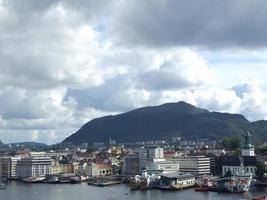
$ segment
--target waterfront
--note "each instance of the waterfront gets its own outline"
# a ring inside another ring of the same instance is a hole
[[[6,190],[0,190],[0,199],[7,200],[71,200],[75,199],[84,200],[125,200],[123,199],[132,200],[175,200],[179,199],[194,200],[241,200],[246,199],[250,200],[254,196],[258,196],[267,193],[267,188],[261,189],[252,188],[250,192],[242,194],[234,194],[224,193],[226,194],[211,192],[203,193],[199,192],[195,192],[194,189],[188,189],[180,191],[162,191],[158,190],[140,191],[130,191],[127,185],[118,185],[110,187],[99,187],[89,186],[85,183],[79,184],[25,184],[21,182],[17,182],[13,181],[8,183]]]

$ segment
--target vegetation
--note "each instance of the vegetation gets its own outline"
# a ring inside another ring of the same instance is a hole
[[[86,151],[88,153],[92,153],[96,151],[97,149],[97,148],[93,146],[89,146]]]
[[[232,176],[232,172],[230,171],[231,170],[227,171],[224,177],[231,177]]]
[[[257,166],[256,174],[257,178],[261,181],[265,180],[267,179],[266,174],[267,176],[267,165],[263,162],[258,162],[256,168]]]
[[[251,130],[253,142],[254,140],[261,141],[267,140],[267,136],[264,132],[267,128],[267,121],[250,122],[243,116],[238,114],[234,114],[214,112],[210,112],[206,110],[198,108],[184,102],[180,102],[176,103],[170,103],[157,106],[146,107],[138,109],[125,113],[113,116],[108,116],[95,119],[87,123],[78,131],[63,141],[65,143],[81,144],[85,142],[89,143],[100,142],[98,141],[107,142],[110,136],[118,142],[133,142],[151,140],[170,139],[178,135],[183,139],[190,139],[207,138],[216,140],[220,140],[225,137],[233,135],[241,137],[248,129]],[[236,137],[229,140],[224,141],[226,146],[232,149],[236,149],[239,145]]]
[[[222,141],[222,145],[228,150],[234,151],[238,151],[240,149],[241,145],[240,137],[236,136],[227,136],[225,137],[224,137]]]

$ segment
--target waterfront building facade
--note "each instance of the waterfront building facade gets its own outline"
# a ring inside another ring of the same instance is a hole
[[[222,163],[222,175],[224,176],[228,173],[230,172],[232,174],[250,174],[254,176],[256,176],[256,168],[257,160],[255,156],[255,149],[253,145],[251,144],[250,139],[250,134],[248,131],[247,134],[245,136],[245,141],[241,152],[241,156],[229,156],[224,159]]]
[[[222,174],[224,177],[227,173],[231,172],[232,175],[237,174],[235,175],[244,174],[250,174],[254,176],[256,176],[256,165],[257,161],[256,157],[252,156],[229,156],[225,158],[222,163]]]
[[[52,172],[52,162],[51,158],[47,157],[37,156],[35,157],[23,158],[17,161],[16,170],[16,176],[17,178],[34,177],[42,177],[46,175],[47,174],[51,174]]]
[[[163,159],[164,157],[164,153],[163,148],[156,147],[152,146],[154,147],[144,147],[140,149],[139,154],[139,172],[141,175],[142,170],[145,170],[148,164],[154,161],[154,159]]]
[[[16,179],[16,169],[17,161],[21,158],[11,157],[2,157],[0,158],[1,168],[1,173],[3,178],[12,179]]]
[[[174,159],[171,159],[177,161],[179,164],[179,171],[182,172],[190,173],[194,175],[199,175],[210,174],[210,159],[209,157],[201,156],[181,156]]]
[[[175,160],[158,159],[154,159],[153,162],[148,163],[147,168],[146,168],[148,172],[151,171],[160,171],[164,174],[171,173],[175,173],[179,171],[179,162]]]
[[[128,155],[124,157],[123,168],[123,173],[127,175],[135,175],[139,173],[139,156],[138,154],[136,155]]]
[[[102,163],[101,164],[97,164],[93,162],[88,162],[90,163],[84,163],[82,167],[81,169],[80,167],[80,173],[86,176],[92,177],[101,176],[106,176],[111,175],[113,174],[113,170],[111,165]]]

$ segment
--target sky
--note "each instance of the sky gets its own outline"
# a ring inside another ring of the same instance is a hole
[[[122,113],[136,108],[172,102],[185,101],[196,106],[213,111],[239,113],[251,121],[267,119],[267,14],[266,10],[267,0],[226,0],[222,1],[206,0],[179,0],[175,1],[167,0],[57,0],[0,0],[0,140],[6,143],[14,142],[31,141],[53,144],[59,142],[76,131],[85,123],[94,118]]]

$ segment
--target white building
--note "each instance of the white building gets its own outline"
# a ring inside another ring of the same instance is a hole
[[[162,171],[163,174],[171,173],[175,173],[179,171],[179,162],[175,160],[158,159],[154,159],[153,162],[148,163],[147,167],[147,171],[151,171],[158,170]]]
[[[42,157],[41,154],[39,154],[35,157],[23,158],[19,160],[18,161],[16,167],[16,177],[20,178],[31,177],[37,177],[44,176],[47,174],[51,174],[52,172],[52,159],[48,157]]]
[[[222,174],[224,177],[227,173],[231,172],[231,174],[252,174],[254,177],[256,174],[256,164],[257,162],[256,157],[252,156],[229,156],[225,158],[222,163]]]
[[[148,163],[153,162],[154,159],[160,159],[164,158],[164,153],[163,148],[155,147],[144,147],[140,149],[139,154],[139,172],[141,175],[142,170],[146,169]]]
[[[86,162],[79,166],[79,172],[81,175],[90,176],[88,177],[105,176],[111,175],[113,174],[113,170],[111,165],[102,163],[98,164],[97,164],[93,162]]]
[[[1,169],[2,177],[5,178],[12,179],[16,179],[16,169],[17,161],[21,158],[13,157],[1,157],[0,160],[2,171]]]
[[[206,174],[210,174],[210,159],[209,157],[201,156],[181,156],[171,160],[175,160],[178,161],[179,165],[179,171],[181,172],[185,172],[190,173],[196,175]]]
[[[255,156],[255,150],[253,145],[251,145],[250,140],[250,134],[248,131],[245,137],[245,142],[242,149],[242,153],[241,156],[229,156],[224,159],[222,163],[222,175],[224,176],[228,173],[230,172],[232,174],[252,174],[254,177],[256,174],[256,166],[257,160]]]

